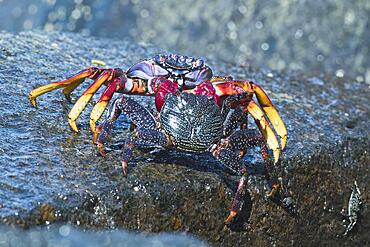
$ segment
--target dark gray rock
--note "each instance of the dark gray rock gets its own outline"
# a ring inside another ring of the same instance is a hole
[[[72,105],[66,101],[60,91],[51,92],[38,98],[39,107],[33,109],[26,98],[30,90],[47,82],[64,78],[90,65],[93,58],[103,60],[111,67],[127,68],[138,60],[154,55],[159,50],[151,46],[134,44],[127,40],[98,39],[77,34],[30,32],[17,35],[2,32],[0,36],[0,185],[0,217],[3,222],[27,227],[54,222],[68,222],[88,228],[120,228],[153,232],[168,231],[187,231],[216,245],[245,245],[330,244],[363,245],[368,244],[370,193],[369,194],[370,134],[370,92],[369,85],[346,78],[341,79],[318,75],[287,74],[273,71],[260,71],[247,67],[213,61],[208,61],[217,74],[232,75],[237,78],[249,79],[263,86],[279,110],[288,128],[289,134],[286,150],[278,167],[278,173],[283,179],[285,190],[290,193],[298,211],[297,216],[293,217],[264,197],[265,188],[263,179],[252,176],[249,182],[250,196],[239,224],[234,224],[230,228],[224,227],[223,222],[227,215],[237,177],[230,175],[217,162],[205,155],[196,156],[180,152],[168,151],[138,150],[130,166],[128,178],[122,177],[120,165],[120,148],[127,133],[128,122],[122,117],[114,130],[114,135],[108,146],[111,150],[105,158],[98,156],[96,148],[91,142],[91,135],[88,129],[88,115],[92,105],[87,108],[78,121],[82,132],[78,135],[73,133],[67,125],[67,114]],[[344,232],[341,212],[349,197],[354,179],[358,184],[364,200],[359,223],[349,238],[343,239],[334,237]],[[248,158],[254,162],[260,162],[258,152],[251,152]],[[78,97],[89,84],[85,83],[76,90],[73,97]],[[144,99],[145,104],[151,105],[151,99]]]

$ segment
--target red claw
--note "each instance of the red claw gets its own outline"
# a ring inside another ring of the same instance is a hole
[[[163,78],[156,78],[155,81],[156,85],[158,85],[156,89],[155,100],[155,104],[158,111],[159,113],[165,101],[165,96],[169,93],[176,93],[176,92],[178,89],[178,84],[170,80]]]
[[[207,81],[199,85],[194,89],[194,93],[201,95],[210,96],[208,97],[213,97],[216,103],[216,104],[220,105],[222,104],[221,101],[220,97],[217,94],[214,86],[211,82]]]

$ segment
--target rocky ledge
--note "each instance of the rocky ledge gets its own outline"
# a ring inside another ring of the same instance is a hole
[[[59,90],[40,97],[37,110],[30,106],[27,97],[30,90],[51,81],[64,78],[90,65],[93,59],[104,60],[109,67],[120,67],[124,69],[141,59],[153,56],[160,50],[148,45],[119,40],[101,39],[76,34],[32,32],[13,34],[2,32],[0,36],[0,167],[0,218],[2,222],[26,227],[61,222],[67,222],[89,229],[119,228],[149,232],[175,231],[191,233],[213,245],[227,246],[250,245],[305,245],[326,244],[369,245],[370,209],[369,174],[370,154],[370,89],[368,84],[323,74],[286,73],[262,70],[214,61],[207,61],[217,74],[230,75],[251,80],[261,85],[267,92],[281,113],[289,132],[287,147],[277,169],[284,185],[284,191],[290,195],[297,209],[297,214],[293,217],[265,197],[265,184],[263,179],[257,176],[251,176],[248,186],[249,190],[240,220],[229,227],[225,227],[223,222],[227,215],[237,178],[228,172],[217,162],[206,155],[196,156],[180,152],[146,149],[138,149],[131,164],[128,178],[122,177],[120,165],[120,148],[127,133],[128,122],[123,118],[118,123],[109,146],[110,150],[106,158],[100,157],[91,141],[91,135],[88,129],[88,113],[93,105],[87,108],[78,121],[81,131],[78,135],[70,130],[67,123],[67,114],[72,105],[66,101]],[[346,237],[341,237],[348,222],[343,218],[354,181],[358,184],[363,201],[357,225]],[[253,151],[246,157],[253,162],[259,162],[258,153]],[[72,95],[77,98],[89,84],[85,83]],[[151,99],[143,99],[146,104],[152,105]]]

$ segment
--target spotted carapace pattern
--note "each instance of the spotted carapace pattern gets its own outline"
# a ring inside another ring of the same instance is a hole
[[[223,120],[219,107],[211,100],[204,96],[185,93],[182,93],[178,96],[171,94],[167,94],[165,101],[160,114],[160,122],[162,127],[166,133],[173,138],[174,145],[178,148],[183,150],[197,152],[204,152],[213,144],[217,143],[221,139],[223,132]]]

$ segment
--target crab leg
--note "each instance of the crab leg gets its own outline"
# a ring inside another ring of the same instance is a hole
[[[157,146],[165,148],[171,145],[171,143],[169,139],[164,133],[157,129],[139,128],[134,131],[126,140],[122,150],[122,161],[121,163],[123,171],[123,175],[127,177],[127,173],[128,163],[131,158],[133,153],[133,149],[138,143],[146,145]]]
[[[227,218],[224,223],[227,224],[229,224],[236,216],[241,209],[243,204],[243,199],[245,195],[246,191],[247,180],[248,174],[246,171],[242,176],[239,181],[237,190],[234,197],[230,208],[230,212],[228,217]]]
[[[29,95],[29,99],[32,105],[35,107],[37,106],[36,98],[41,95],[48,92],[56,89],[65,87],[64,91],[63,92],[66,96],[74,90],[79,84],[83,82],[85,78],[89,77],[93,77],[98,71],[98,69],[94,67],[90,68],[88,68],[83,70],[72,76],[64,80],[51,83],[37,88],[31,91]]]
[[[101,96],[99,100],[95,105],[92,110],[90,116],[90,128],[93,133],[94,134],[96,130],[96,123],[99,119],[103,113],[106,108],[116,89],[116,84],[114,81],[110,83]]]
[[[154,129],[156,126],[156,122],[154,116],[144,107],[134,100],[124,96],[122,96],[114,101],[109,110],[108,118],[101,123],[96,129],[94,136],[93,143],[97,142],[98,147],[104,156],[104,150],[103,145],[111,131],[114,123],[121,114],[122,112],[125,113],[132,122],[134,124],[138,127],[141,127]]]
[[[82,83],[85,79],[86,78],[82,78],[82,79],[77,80],[64,88],[62,92],[66,96],[64,97],[70,101],[71,100],[70,97],[70,93]]]
[[[72,129],[76,132],[78,132],[78,129],[76,124],[76,120],[98,89],[111,77],[112,71],[108,70],[107,70],[100,74],[100,75],[80,97],[75,104],[71,110],[68,116],[68,121]]]
[[[229,169],[242,175],[238,183],[238,187],[231,204],[229,215],[225,221],[225,224],[230,223],[240,211],[243,205],[244,197],[246,192],[247,180],[249,173],[248,168],[239,153],[240,150],[246,151],[249,148],[256,146],[260,146],[263,159],[266,160],[266,145],[262,136],[254,133],[250,130],[236,130],[234,133],[222,140],[213,147],[212,147],[210,151],[214,157],[220,161]],[[267,196],[274,196],[278,191],[279,186],[274,179],[271,179],[271,175],[269,171],[267,161],[262,172],[264,174],[269,186],[271,190]]]
[[[273,152],[274,158],[274,162],[277,163],[280,153],[280,149],[277,138],[276,137],[267,120],[264,115],[264,113],[260,107],[253,101],[255,100],[251,100],[249,104],[247,106],[247,110],[252,116],[255,120],[262,134],[266,141],[268,146]]]
[[[285,149],[287,137],[287,131],[286,127],[279,114],[277,110],[267,95],[261,87],[255,84],[252,84],[252,88],[255,93],[259,103],[260,103],[264,111],[268,117],[276,132],[279,135],[280,139],[281,150]]]
[[[157,124],[155,118],[149,111],[134,100],[123,96],[123,97],[116,99],[110,109],[109,113],[109,117],[98,126],[94,135],[94,142],[97,142],[98,148],[102,156],[105,156],[104,144],[106,141],[113,127],[114,123],[121,114],[122,113],[126,114],[137,128],[127,139],[123,147],[122,166],[124,176],[127,176],[127,171],[128,163],[132,155],[132,150],[137,142],[162,146],[168,146],[170,142],[164,133],[156,129]]]
[[[257,85],[247,81],[222,81],[223,77],[217,78],[211,80],[212,84],[216,90],[216,94],[219,96],[227,95],[231,95],[241,93],[241,90],[247,92],[254,93],[262,107],[263,111],[262,110],[263,116],[266,112],[266,114],[279,137],[280,137],[280,142],[281,150],[285,149],[287,137],[287,130],[284,123],[281,118],[277,110],[267,95],[261,87]],[[227,79],[227,77],[224,78]]]
[[[241,209],[243,205],[243,200],[246,190],[248,172],[243,160],[239,156],[238,152],[233,150],[229,148],[233,134],[227,138],[221,141],[214,147],[210,150],[213,156],[226,166],[227,168],[236,173],[241,173],[241,177],[239,181],[237,190],[232,201],[229,215],[225,221],[225,224],[229,224],[236,216]]]

